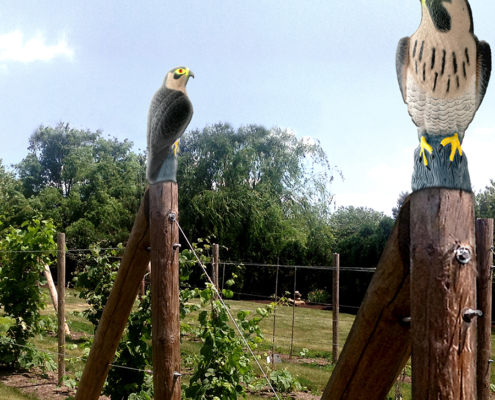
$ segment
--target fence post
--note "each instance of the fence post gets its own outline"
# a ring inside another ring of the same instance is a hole
[[[274,354],[275,339],[276,323],[276,311],[277,307],[275,304],[274,310],[273,329],[272,350],[272,368],[275,372],[276,366]],[[276,272],[275,289],[275,301],[277,304],[278,300],[278,285],[279,265],[279,257],[277,257],[277,268]]]
[[[339,283],[340,261],[340,255],[337,253],[333,253],[333,280],[332,301],[333,331],[332,358],[333,365],[337,363],[339,355]]]
[[[293,301],[293,309],[292,328],[291,342],[290,353],[290,357],[288,358],[292,358],[293,350],[294,331],[295,319],[295,309],[296,303],[295,305],[296,299],[296,294],[295,296],[296,288],[296,280],[297,268],[295,268],[294,271],[294,282]]]
[[[478,309],[483,312],[483,317],[478,319],[477,340],[477,386],[478,400],[489,400],[490,396],[490,384],[491,368],[490,364],[491,352],[491,326],[492,304],[492,273],[493,255],[492,251],[493,241],[493,229],[494,223],[493,219],[478,219],[475,224],[476,232],[477,274],[477,293]]]
[[[460,190],[433,188],[427,188],[413,193],[411,197],[410,245],[411,253],[411,328],[412,350],[412,399],[428,400],[444,398],[455,399],[476,399],[475,359],[476,337],[476,265],[475,242],[474,195]]]
[[[65,374],[65,233],[58,232],[57,235],[57,246],[58,250],[57,255],[57,279],[58,301],[58,382],[62,385],[61,379]]]
[[[212,249],[212,280],[217,290],[220,290],[219,281],[219,245],[217,244],[213,244]]]
[[[153,366],[153,377],[155,398],[162,400],[179,400],[181,396],[180,360],[179,281],[178,246],[179,238],[179,230],[175,221],[178,217],[178,185],[173,182],[160,182],[149,186],[150,234],[151,278],[152,310]]]

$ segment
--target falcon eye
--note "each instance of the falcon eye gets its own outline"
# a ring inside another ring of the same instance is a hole
[[[178,79],[187,72],[187,68],[179,68],[175,70],[174,75],[174,79]]]

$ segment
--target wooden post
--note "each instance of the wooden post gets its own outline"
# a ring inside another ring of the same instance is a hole
[[[333,278],[332,305],[333,327],[332,361],[334,365],[337,363],[339,355],[339,282],[340,260],[340,256],[338,253],[334,253],[333,258]]]
[[[58,382],[62,385],[61,379],[65,374],[65,233],[58,232],[57,235],[57,245],[58,249],[57,256],[57,278],[58,300]]]
[[[478,318],[477,337],[477,388],[478,400],[489,400],[490,396],[490,384],[491,368],[490,364],[491,352],[492,290],[492,275],[493,255],[492,251],[493,241],[493,231],[494,223],[493,219],[478,219],[475,226],[476,230],[477,276],[477,283],[478,309],[483,312],[482,318]]]
[[[293,308],[292,325],[291,344],[290,350],[290,354],[289,358],[292,358],[293,350],[294,330],[295,320],[295,316],[296,296],[295,294],[296,290],[296,282],[297,268],[295,268],[294,271],[294,282],[293,301]]]
[[[58,312],[58,300],[57,289],[55,286],[49,266],[46,263],[44,266],[44,275],[47,280],[47,284],[49,289],[50,295],[55,312]],[[66,322],[65,323],[65,333],[66,335],[70,335],[70,331],[68,326]]]
[[[212,249],[212,280],[217,290],[220,290],[219,281],[219,245],[217,244],[213,244]]]
[[[152,299],[152,317],[154,398],[158,400],[181,400],[180,360],[179,269],[178,252],[179,232],[175,219],[178,218],[178,193],[177,184],[172,182],[155,183],[150,186],[150,226],[152,277],[151,287]]]
[[[355,320],[321,400],[384,400],[410,355],[410,346],[409,323],[403,320],[410,316],[409,231],[409,201],[411,195],[404,202],[381,257]]]
[[[276,366],[274,354],[275,341],[276,321],[276,315],[277,305],[275,305],[274,309],[273,328],[272,349],[272,368],[274,372],[276,370]],[[279,302],[278,301],[278,286],[279,264],[279,257],[277,257],[277,266],[275,284],[275,303]]]
[[[475,346],[476,320],[472,311],[476,310],[476,267],[474,213],[474,194],[459,190],[435,188],[430,188],[413,193],[411,200],[410,244],[411,254],[411,328],[412,350],[412,398],[424,400],[445,400],[476,399],[475,374]]]
[[[74,400],[98,400],[119,342],[131,311],[143,277],[146,271],[149,261],[149,248],[150,244],[148,191],[147,189],[138,212],[111,292],[99,323],[91,350],[88,358]]]

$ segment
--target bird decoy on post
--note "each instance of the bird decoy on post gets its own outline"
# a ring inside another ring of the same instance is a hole
[[[428,187],[438,187],[460,189],[472,192],[466,157],[461,146],[466,131],[482,101],[486,92],[491,72],[491,53],[489,44],[479,40],[474,34],[473,18],[470,3],[466,0],[420,0],[422,11],[422,18],[419,28],[412,36],[401,39],[398,45],[396,60],[397,77],[404,102],[408,105],[408,111],[418,129],[418,137],[420,144],[416,150],[412,183],[413,191]]]
[[[177,152],[180,138],[190,122],[193,114],[193,108],[185,87],[190,77],[194,78],[194,74],[187,67],[177,67],[168,71],[161,86],[156,92],[152,98],[148,113],[147,132],[147,179],[149,184],[169,181],[176,182],[177,162]]]

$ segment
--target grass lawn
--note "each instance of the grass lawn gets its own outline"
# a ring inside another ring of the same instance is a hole
[[[36,400],[37,398],[31,395],[22,392],[16,388],[10,387],[0,383],[0,400]]]
[[[296,307],[294,315],[294,333],[293,337],[292,360],[288,360],[291,349],[292,325],[294,311],[291,307],[279,306],[276,311],[275,340],[275,352],[282,355],[283,363],[275,365],[277,369],[288,369],[314,396],[320,396],[326,385],[333,369],[331,362],[332,340],[332,312],[329,311]],[[66,302],[66,317],[72,333],[79,332],[77,339],[67,340],[68,345],[81,343],[80,334],[87,336],[92,334],[93,329],[91,324],[81,316],[73,315],[72,311],[83,311],[87,305],[80,299],[74,296],[74,290],[68,290]],[[261,355],[261,365],[266,368],[266,355],[272,348],[274,315],[272,314],[260,323],[266,341],[260,346],[258,353]],[[57,352],[57,340],[54,334],[35,337],[32,341],[38,349]],[[340,313],[339,318],[340,327],[339,338],[340,350],[343,345],[354,320],[354,316]],[[181,346],[182,359],[199,353],[202,343],[186,336]],[[246,310],[255,313],[257,308],[265,305],[246,301],[227,301],[231,308],[232,314],[236,315],[239,310]],[[34,397],[25,396],[13,390],[4,395],[4,391],[10,389],[0,386],[0,399],[34,399]],[[66,363],[68,373],[82,370],[85,365],[81,362],[75,363]],[[411,400],[410,385],[406,383],[401,388],[402,395],[404,400]],[[198,326],[197,317],[198,311],[187,316],[185,321],[194,326]],[[82,355],[82,349],[67,349],[67,355],[71,357]],[[50,303],[42,314],[56,316]],[[253,395],[248,395],[248,399],[261,399],[264,397]],[[393,400],[395,393],[394,387],[389,395]],[[495,349],[495,337],[492,336],[492,349]],[[188,376],[184,374],[183,381],[188,382]],[[493,371],[491,381],[495,383]]]

